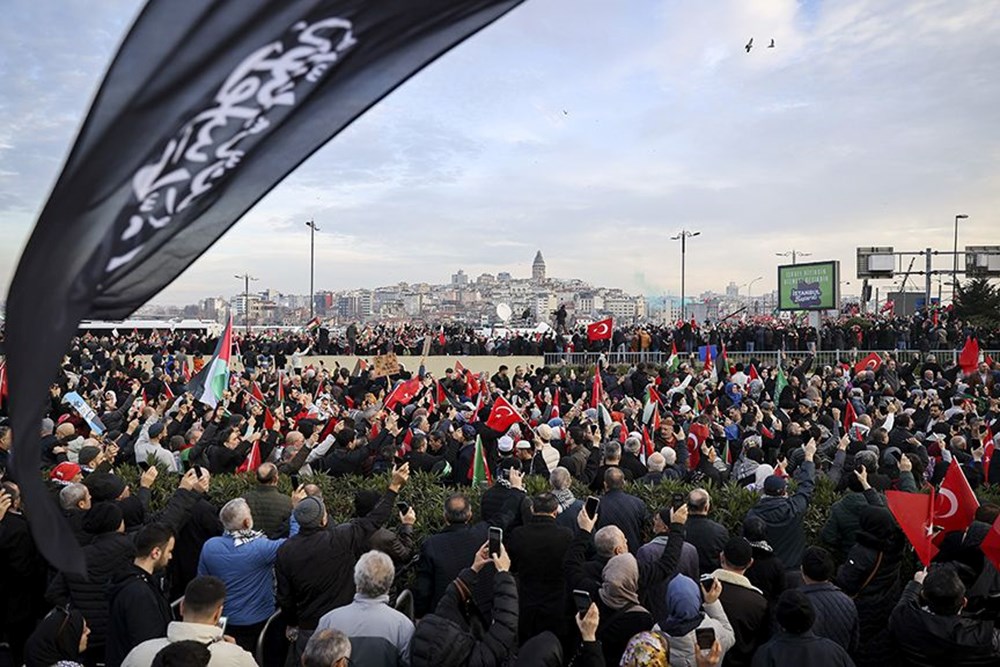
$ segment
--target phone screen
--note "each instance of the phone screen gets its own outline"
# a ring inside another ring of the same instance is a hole
[[[696,639],[699,650],[711,650],[715,641],[715,633],[714,628],[708,627],[696,629]]]
[[[490,555],[499,555],[501,552],[501,544],[503,536],[503,532],[501,528],[495,527],[490,527],[489,532],[489,545],[488,547]]]
[[[577,612],[581,616],[587,612],[592,602],[590,595],[587,591],[581,590],[573,590],[573,598]]]
[[[397,511],[401,514],[405,514],[409,511],[410,507],[408,503],[399,500],[396,504]]]
[[[600,503],[600,498],[593,496],[589,496],[586,501],[585,506],[585,510],[590,518],[594,518],[597,514]]]
[[[714,585],[715,581],[714,577],[710,575],[702,575],[700,579],[701,586],[707,591],[710,591]]]
[[[217,624],[225,634],[226,627],[227,625],[227,620],[228,620],[226,616],[221,616]]]

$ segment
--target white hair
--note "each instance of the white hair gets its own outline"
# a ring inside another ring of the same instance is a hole
[[[640,439],[631,436],[626,439],[624,445],[624,449],[630,453],[635,454],[639,452],[641,448],[642,444]]]
[[[340,660],[351,656],[351,643],[347,635],[335,629],[329,628],[316,631],[310,638],[303,653],[302,664],[306,667],[327,667],[335,664]]]
[[[614,555],[614,548],[626,540],[625,536],[622,530],[616,526],[605,526],[596,532],[594,536],[594,542],[595,548],[599,556],[604,557],[610,557]]]
[[[666,463],[662,454],[655,452],[648,457],[647,466],[650,472],[662,472]]]
[[[250,526],[252,527],[253,517],[249,506],[245,499],[239,497],[231,500],[224,505],[220,511],[219,516],[221,522],[225,530],[230,531],[236,531],[244,529],[244,524],[246,519],[250,519]]]
[[[88,492],[87,487],[81,483],[72,483],[62,488],[59,492],[59,502],[62,509],[67,510],[77,508],[79,503],[86,499]]]
[[[572,478],[569,472],[565,467],[559,466],[554,469],[550,474],[549,482],[553,489],[558,490],[564,490],[569,488],[571,484]]]
[[[354,569],[354,581],[357,592],[367,598],[377,598],[388,593],[395,576],[394,564],[388,555],[380,551],[372,550],[362,555],[357,562]]]
[[[665,465],[669,465],[671,466],[675,464],[677,460],[677,454],[676,450],[670,447],[665,447],[661,449],[660,454],[663,458],[665,462]]]

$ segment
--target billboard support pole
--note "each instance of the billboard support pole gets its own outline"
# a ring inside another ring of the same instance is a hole
[[[932,248],[926,248],[925,253],[926,262],[925,269],[925,308],[930,309],[932,296]]]

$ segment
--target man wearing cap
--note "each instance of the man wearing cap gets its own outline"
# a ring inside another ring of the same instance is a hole
[[[168,472],[179,472],[175,458],[171,452],[161,445],[165,432],[165,428],[162,422],[156,421],[149,425],[147,431],[148,439],[137,443],[135,447],[135,455],[137,464],[150,464],[165,467]]]
[[[78,483],[83,480],[83,473],[80,465],[69,462],[65,462],[59,464],[50,471],[50,481],[55,484],[57,489],[59,489],[70,484]]]
[[[831,640],[817,636],[811,631],[815,618],[815,613],[807,597],[797,589],[790,589],[783,592],[776,606],[775,617],[781,631],[771,640],[759,648],[755,654],[751,663],[753,667],[782,667],[788,665],[807,665],[811,667],[854,667],[854,662],[843,648]]]
[[[332,527],[323,500],[315,496],[301,497],[293,511],[293,527],[298,526],[298,534],[278,545],[274,562],[277,585],[277,603],[283,612],[285,624],[290,628],[288,635],[295,643],[295,664],[322,616],[332,609],[349,604],[354,596],[353,568],[359,557],[367,551],[370,538],[388,519],[393,510],[397,495],[409,478],[408,464],[394,470],[388,490],[379,502],[367,515]]]
[[[720,567],[710,575],[722,583],[722,592],[719,599],[732,626],[735,636],[735,644],[726,654],[725,663],[726,667],[748,667],[757,648],[767,641],[770,635],[768,607],[767,601],[760,590],[752,585],[745,575],[746,570],[753,564],[753,547],[745,537],[731,537],[720,554]]]
[[[796,489],[795,494],[789,497],[788,492],[788,484],[782,476],[770,475],[764,481],[764,496],[747,513],[747,517],[760,517],[767,526],[767,540],[780,560],[794,575],[794,579],[798,580],[798,570],[802,562],[802,556],[806,548],[806,538],[803,520],[816,484],[816,465],[813,461],[816,451],[816,441],[811,439],[805,445],[805,459],[795,472]]]

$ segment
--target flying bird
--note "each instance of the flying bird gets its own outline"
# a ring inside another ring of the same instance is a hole
[[[772,38],[770,41],[770,43],[767,48],[775,48],[775,40]]]
[[[753,45],[753,40],[752,36],[746,45],[745,44],[745,49],[748,54],[751,50]]]

